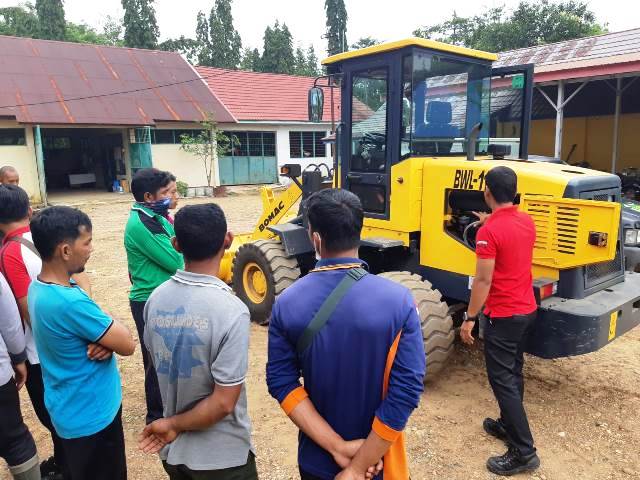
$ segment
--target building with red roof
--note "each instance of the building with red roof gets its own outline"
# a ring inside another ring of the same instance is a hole
[[[28,192],[34,202],[45,201],[46,192],[87,185],[106,190],[112,188],[114,181],[129,181],[137,168],[154,165],[169,170],[180,153],[178,144],[164,151],[154,145],[154,130],[168,127],[192,129],[210,113],[221,122],[234,123],[235,118],[206,85],[192,66],[178,53],[0,36],[0,165],[12,165],[19,170],[22,185]],[[190,182],[202,185],[203,169],[199,160],[182,154],[178,175]]]
[[[266,183],[270,177],[277,182],[277,167],[287,163],[298,163],[305,167],[315,164],[323,163],[331,167],[331,150],[322,140],[331,129],[331,89],[326,88],[323,118],[321,123],[308,122],[307,99],[308,91],[314,84],[314,78],[291,75],[232,70],[198,66],[196,69],[213,93],[237,120],[233,125],[222,125],[232,138],[239,139],[238,146],[227,156],[219,158],[220,178],[221,184]],[[334,120],[338,123],[340,116],[340,104],[339,89],[334,89]],[[265,155],[261,158],[255,158],[260,151],[260,141],[264,151],[276,158]],[[264,172],[259,169],[273,167],[274,171]]]

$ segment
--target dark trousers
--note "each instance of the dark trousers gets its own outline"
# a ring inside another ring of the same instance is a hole
[[[216,470],[203,471],[190,469],[184,465],[170,465],[163,461],[163,466],[168,475],[170,480],[258,480],[255,458],[253,453],[249,451],[247,462],[245,465],[231,468]]]
[[[300,469],[299,471],[301,480],[323,480],[323,479],[314,475],[308,473]]]
[[[143,364],[145,372],[144,380],[146,404],[147,408],[146,423],[148,424],[158,419],[163,417],[163,405],[156,372],[150,354],[147,349],[144,340],[144,318],[143,313],[146,302],[130,301],[130,307],[136,326],[140,342],[143,359]]]
[[[484,348],[488,378],[500,409],[500,415],[508,435],[510,444],[518,449],[521,455],[528,456],[536,451],[523,403],[524,395],[524,382],[523,378],[524,350],[528,333],[536,316],[534,312],[530,315],[488,319],[484,335]]]
[[[45,405],[44,394],[44,386],[42,374],[42,370],[40,364],[31,364],[27,361],[27,380],[25,385],[35,412],[38,419],[43,426],[50,432],[53,444],[54,460],[63,473],[66,471],[66,464],[64,450],[62,446],[61,438],[57,434]]]
[[[127,474],[124,435],[121,417],[121,407],[111,424],[101,431],[89,436],[72,439],[62,439],[63,446],[65,451],[71,480],[127,480]]]
[[[31,459],[36,455],[36,446],[32,436],[24,422],[21,413],[19,395],[13,377],[9,382],[4,385],[0,386],[0,457],[4,458],[7,463],[10,467],[21,465]]]

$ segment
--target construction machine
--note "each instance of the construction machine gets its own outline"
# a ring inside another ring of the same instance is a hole
[[[480,225],[472,212],[489,211],[483,199],[486,172],[497,165],[507,165],[518,174],[518,208],[532,216],[537,230],[533,264],[534,290],[540,310],[526,351],[543,358],[555,358],[595,352],[640,323],[640,274],[624,272],[624,235],[620,223],[621,184],[619,177],[585,168],[527,160],[533,86],[533,65],[492,68],[497,55],[419,38],[412,38],[334,55],[323,62],[328,76],[318,78],[308,97],[310,120],[320,121],[325,91],[340,95],[341,117],[335,133],[334,166],[303,172],[295,165],[286,165],[282,172],[292,180],[288,188],[278,194],[267,188],[262,191],[264,212],[253,234],[239,237],[226,258],[223,276],[248,306],[255,321],[267,321],[275,297],[314,266],[315,254],[307,233],[304,205],[306,196],[328,186],[350,190],[360,198],[365,214],[359,257],[367,262],[369,270],[404,285],[413,292],[421,317],[429,377],[446,367],[453,349],[455,327],[469,299],[475,271],[475,235]]]

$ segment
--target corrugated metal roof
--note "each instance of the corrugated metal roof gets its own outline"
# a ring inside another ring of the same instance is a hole
[[[307,99],[308,91],[314,84],[314,78],[290,75],[243,71],[236,71],[200,66],[195,68],[207,82],[212,91],[233,114],[238,120],[253,121],[271,121],[284,122],[288,121],[303,122],[308,121]],[[330,122],[331,116],[330,89],[324,88],[325,96],[323,121]],[[340,121],[340,89],[334,89],[335,120]]]
[[[152,125],[159,121],[201,121],[210,113],[220,122],[235,122],[234,117],[210,91],[194,69],[177,53],[0,36],[0,117],[14,117],[21,123],[107,125]]]
[[[539,46],[501,52],[498,60],[493,66],[510,66],[530,63],[534,63],[536,73],[582,68],[630,62],[640,60],[640,28],[634,29]]]

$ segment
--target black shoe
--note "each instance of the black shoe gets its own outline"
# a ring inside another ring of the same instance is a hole
[[[489,471],[497,475],[504,476],[509,476],[520,473],[536,470],[540,465],[540,460],[536,453],[523,457],[515,448],[510,447],[504,455],[489,458],[487,462],[487,467]]]
[[[506,442],[508,438],[507,432],[501,419],[495,420],[491,418],[486,418],[483,422],[483,427],[486,433],[496,438]]]
[[[61,470],[59,466],[55,462],[54,458],[51,457],[44,461],[40,464],[40,468],[41,476],[43,480],[63,480],[63,475]]]

